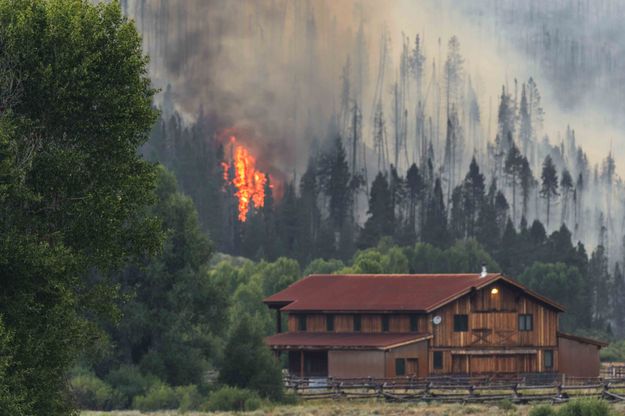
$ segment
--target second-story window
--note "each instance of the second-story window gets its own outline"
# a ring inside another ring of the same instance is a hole
[[[418,332],[418,319],[417,315],[411,315],[410,318],[410,331],[413,332]]]
[[[326,315],[326,330],[330,332],[334,331],[334,315]]]
[[[361,330],[361,316],[359,315],[354,315],[353,318],[353,328],[354,332],[360,332]]]
[[[298,330],[301,331],[306,331],[307,327],[307,316],[305,315],[299,315],[298,318]]]
[[[468,315],[464,314],[459,314],[461,315],[454,315],[454,332],[467,332],[468,330]]]
[[[533,329],[533,315],[531,314],[520,314],[518,323],[519,331],[532,331]]]
[[[382,331],[383,332],[388,332],[389,330],[389,317],[385,315],[383,315],[381,319]]]

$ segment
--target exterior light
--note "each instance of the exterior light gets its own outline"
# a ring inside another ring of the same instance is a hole
[[[492,288],[491,290],[491,294],[494,295],[498,294],[499,292],[500,291],[496,288]]]

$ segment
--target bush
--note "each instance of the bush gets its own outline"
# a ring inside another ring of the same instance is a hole
[[[563,405],[558,411],[556,416],[609,416],[613,415],[607,402],[597,399],[577,399]]]
[[[144,411],[170,410],[177,409],[183,412],[199,408],[202,401],[202,397],[199,392],[197,386],[193,385],[175,387],[175,388],[163,383],[159,382],[150,387],[148,391],[143,395],[135,396],[132,402],[132,408],[137,410]]]
[[[529,413],[529,416],[555,416],[556,412],[552,406],[548,405],[540,405],[532,408]]]
[[[214,392],[210,395],[207,403],[201,409],[205,411],[252,411],[258,409],[262,404],[262,400],[256,392],[246,389],[226,386]]]
[[[169,410],[178,408],[180,404],[180,399],[174,388],[162,383],[159,383],[152,386],[145,395],[141,395],[134,397],[132,407],[137,410],[144,411]]]
[[[123,407],[126,408],[130,406],[134,397],[145,394],[151,386],[160,382],[157,377],[150,375],[144,375],[137,367],[129,365],[124,365],[110,372],[106,377],[106,381],[118,391],[123,401]]]
[[[515,407],[511,400],[509,399],[504,399],[498,402],[497,402],[496,406],[500,409],[506,411],[510,411],[515,409]]]
[[[105,382],[94,375],[89,373],[75,375],[70,381],[71,392],[79,408],[93,410],[110,410],[124,407],[124,401],[122,395]]]
[[[198,390],[197,386],[193,385],[184,386],[176,387],[175,392],[179,399],[179,405],[178,410],[181,412],[186,412],[190,410],[195,410],[199,408],[202,401],[202,397]]]

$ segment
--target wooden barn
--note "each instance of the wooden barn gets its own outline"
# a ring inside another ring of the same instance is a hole
[[[310,275],[263,301],[276,312],[277,333],[265,340],[276,353],[287,353],[289,374],[303,377],[358,378],[362,377],[387,378],[402,376],[424,377],[453,374],[534,373],[565,373],[572,376],[595,377],[599,375],[599,350],[604,344],[597,341],[560,333],[558,319],[563,307],[503,275],[484,272],[480,274],[377,275]],[[283,331],[283,314],[286,314],[287,329]]]

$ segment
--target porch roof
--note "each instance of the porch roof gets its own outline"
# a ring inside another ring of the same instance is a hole
[[[321,332],[288,332],[273,335],[265,338],[266,343],[273,349],[280,350],[321,349],[333,349],[386,350],[430,339],[432,335],[428,333],[343,333]]]

